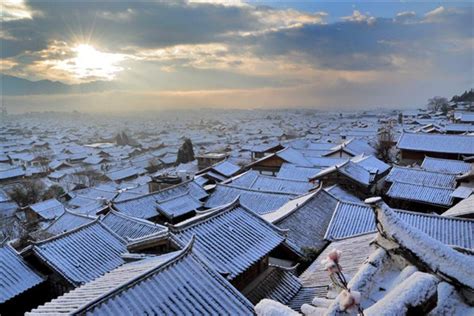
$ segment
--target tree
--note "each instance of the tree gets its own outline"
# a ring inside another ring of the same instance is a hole
[[[375,147],[376,151],[376,156],[380,159],[386,162],[391,162],[391,150],[394,144],[394,136],[393,127],[389,124],[385,124],[382,128],[378,136],[377,142]]]
[[[180,148],[179,147],[177,158],[177,164],[183,163],[187,163],[194,160],[195,159],[194,154],[193,145],[190,139],[189,138],[185,138],[184,142]]]
[[[427,106],[429,110],[434,111],[442,111],[445,113],[447,113],[449,104],[447,98],[443,97],[436,96],[436,97],[431,98],[428,100],[428,104]]]
[[[53,185],[47,189],[44,193],[42,197],[43,200],[46,200],[54,198],[58,198],[65,194],[65,192],[63,188],[61,186],[57,185]]]
[[[41,201],[46,188],[44,184],[37,180],[28,180],[17,184],[13,186],[9,193],[10,198],[20,206],[24,207]]]
[[[156,158],[153,158],[148,161],[148,165],[146,169],[150,172],[155,172],[159,170],[161,165],[161,163],[159,159],[155,157]]]
[[[86,187],[91,187],[96,185],[103,180],[103,175],[98,171],[92,168],[88,167],[81,171],[74,174],[74,183]]]

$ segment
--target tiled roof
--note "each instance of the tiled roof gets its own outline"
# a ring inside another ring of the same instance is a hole
[[[283,242],[284,238],[278,228],[267,222],[251,211],[235,202],[227,206],[195,217],[174,226],[170,226],[170,230],[183,245],[189,242],[194,235],[196,239],[194,247],[196,252],[202,255],[220,272],[229,273],[229,279],[233,279],[239,275]]]
[[[396,211],[398,216],[412,226],[424,232],[432,237],[446,244],[460,247],[468,249],[474,248],[474,221],[470,220],[404,211]],[[376,231],[375,222],[373,212],[369,206],[362,204],[344,202],[340,202],[332,218],[325,235],[325,239],[330,240],[336,240],[368,233]]]
[[[251,283],[247,288],[243,290],[243,294],[255,305],[265,298],[277,301],[283,304],[287,304],[298,292],[302,286],[300,281],[295,274],[295,269],[291,268],[286,268],[275,266],[269,266],[267,270]]]
[[[187,246],[184,250],[126,264],[95,280],[35,309],[26,315],[58,314],[123,315],[186,315],[199,314],[218,315],[222,314],[235,315],[253,315],[253,305],[216,272],[208,267],[197,255],[193,254],[191,247]]]
[[[278,152],[277,151],[276,155],[287,162],[300,166],[311,167],[313,167],[313,164],[306,159],[303,155],[302,153],[295,149],[288,147]]]
[[[270,191],[286,193],[301,194],[308,192],[314,186],[307,180],[297,180],[278,178],[270,176],[262,175],[255,171],[251,170],[246,173],[240,177],[232,181],[231,185],[234,186],[247,188],[262,191]]]
[[[194,198],[190,194],[186,193],[179,196],[171,197],[170,199],[164,200],[157,202],[158,211],[166,217],[171,219],[172,218],[177,217],[188,214],[201,208],[202,207],[202,203]]]
[[[166,227],[150,222],[146,220],[135,218],[119,212],[111,211],[105,216],[101,220],[101,222],[125,240],[138,238],[162,231],[166,230]]]
[[[74,229],[78,227],[91,222],[95,220],[95,218],[80,214],[77,214],[67,210],[65,212],[51,223],[45,230],[47,232],[52,235],[60,234]]]
[[[423,203],[432,205],[449,206],[453,205],[453,200],[452,193],[456,190],[451,188],[439,187],[427,186],[415,184],[401,182],[393,182],[386,194],[388,196],[392,198]]]
[[[0,246],[0,305],[5,302],[33,287],[44,281],[44,279],[30,268],[26,264],[23,260],[15,251],[15,250],[8,245]]]
[[[312,167],[302,167],[298,166],[288,163],[283,163],[277,175],[278,178],[298,180],[308,180],[318,173],[321,169],[320,168]]]
[[[456,181],[455,183],[456,176],[452,174],[441,173],[437,172],[427,171],[420,169],[401,167],[393,167],[388,175],[386,179],[387,182],[402,182],[426,186],[433,186],[437,187],[454,188]]]
[[[163,201],[175,197],[183,195],[187,192],[196,200],[200,200],[207,196],[207,192],[197,183],[193,181],[189,181],[166,189],[161,191],[151,193],[127,200],[113,203],[114,208],[128,215],[135,217],[148,219],[158,215],[157,206],[157,202]]]
[[[63,213],[65,209],[64,207],[58,200],[54,199],[51,199],[33,204],[29,206],[30,209],[45,219],[53,219],[59,216]]]
[[[126,250],[125,241],[111,231],[98,221],[95,221],[78,228],[43,241],[33,244],[33,252],[43,261],[54,270],[74,285],[78,285],[92,280],[124,263],[121,256]]]
[[[276,210],[295,196],[295,195],[287,193],[269,192],[236,187],[226,185],[218,184],[215,189],[206,202],[205,206],[208,208],[213,208],[222,206],[230,203],[232,203],[238,196],[242,205],[261,215],[264,214],[269,213]]]
[[[324,247],[327,242],[324,239],[324,235],[337,205],[338,200],[330,194],[321,189],[319,191],[293,210],[293,211],[282,218],[272,222],[282,229],[288,230],[287,234],[287,238],[301,250],[302,247],[320,249]]]
[[[332,283],[328,273],[320,262],[326,258],[329,253],[332,249],[337,249],[341,251],[342,255],[340,259],[340,263],[344,270],[344,274],[348,277],[348,282],[355,274],[361,265],[371,253],[374,248],[369,244],[375,237],[375,233],[370,233],[331,242],[311,265],[300,275],[300,279],[303,285],[309,287],[326,287],[326,292],[324,296],[327,294],[327,286]]]
[[[141,167],[132,166],[130,167],[129,167],[118,170],[111,171],[106,174],[107,177],[113,181],[117,181],[125,179],[130,177],[139,175],[140,174],[146,173],[145,169]]]
[[[457,154],[474,155],[474,139],[472,136],[462,135],[429,134],[423,133],[424,134],[411,133],[403,133],[400,138],[397,145],[399,149],[427,152],[433,152]]]
[[[240,169],[240,167],[228,161],[223,161],[213,166],[212,167],[213,170],[226,177],[229,177],[237,173]]]
[[[461,201],[452,207],[442,214],[442,216],[464,216],[474,214],[474,195],[471,195],[471,196]]]
[[[362,203],[363,201],[359,198],[339,185],[334,185],[332,186],[324,189],[332,195],[336,197],[337,199],[351,202]]]
[[[368,170],[361,166],[351,161],[350,161],[338,168],[339,172],[345,175],[351,179],[365,186],[369,186],[373,179],[373,176]]]
[[[351,160],[354,162],[358,165],[369,171],[372,171],[372,173],[375,173],[375,170],[378,174],[382,174],[389,170],[391,166],[378,159],[374,156],[366,156],[368,157],[363,156],[363,157],[355,157]]]
[[[2,180],[19,177],[25,176],[25,172],[22,168],[18,167],[14,168],[13,168],[5,170],[0,170],[0,180]]]
[[[455,174],[463,174],[470,171],[472,167],[472,163],[467,163],[462,161],[446,159],[435,158],[429,157],[425,157],[421,166],[424,170],[431,171],[448,173]]]

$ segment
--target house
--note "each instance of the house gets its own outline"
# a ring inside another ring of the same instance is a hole
[[[0,181],[2,184],[13,183],[18,181],[26,176],[25,170],[21,167],[11,167],[13,168],[5,169],[0,169]]]
[[[108,313],[137,315],[148,314],[165,314],[188,315],[197,313],[204,314],[220,314],[224,312],[233,315],[253,315],[253,305],[241,294],[223,277],[198,255],[194,254],[194,242],[190,241],[182,250],[125,264],[115,269],[101,277],[31,311],[28,315],[43,315],[54,313],[100,315]]]
[[[28,263],[24,261],[20,254],[17,253],[15,249],[8,244],[1,244],[0,249],[0,314],[5,315],[21,314],[35,306],[39,303],[38,298],[45,289],[43,286],[45,278],[31,267]]]
[[[119,201],[114,201],[112,205],[114,209],[130,216],[155,221],[170,221],[165,218],[174,214],[174,220],[179,220],[184,217],[191,217],[199,208],[198,203],[209,195],[197,182],[191,180],[159,191]],[[180,212],[178,219],[178,214],[173,211]],[[184,197],[189,194],[190,198]]]
[[[335,210],[338,204],[339,200],[321,188],[316,191],[296,198],[290,201],[274,212],[262,215],[264,219],[272,223],[282,229],[287,231],[286,235],[289,241],[302,253],[306,250],[320,251],[327,245],[327,241],[323,238]]]
[[[433,238],[447,245],[454,246],[465,249],[474,249],[474,220],[450,217],[446,217],[433,214],[429,214],[400,210],[394,210],[397,216],[402,220],[413,227],[427,234]],[[340,201],[338,204],[325,234],[324,239],[334,241],[366,234],[377,232],[376,224],[372,210],[369,205],[344,201]]]
[[[379,197],[365,201],[371,204],[377,225],[377,235],[364,235],[339,241],[329,248],[331,251],[340,247],[347,250],[350,255],[346,256],[344,251],[340,253],[339,263],[343,268],[348,289],[357,295],[359,304],[349,308],[352,304],[347,304],[347,292],[343,291],[342,283],[335,278],[331,278],[332,290],[317,294],[309,303],[303,304],[298,311],[305,315],[356,315],[362,312],[366,315],[409,315],[414,314],[427,315],[471,315],[474,311],[471,294],[474,287],[474,278],[471,272],[474,260],[470,253],[463,250],[459,251],[437,240],[402,220],[397,214],[383,203]],[[255,308],[257,315],[299,315],[287,306],[273,300],[262,300]],[[328,283],[328,278],[321,275],[317,268],[312,267],[300,277],[312,285],[323,287]]]
[[[338,184],[350,192],[362,198],[364,198],[374,192],[377,181],[380,177],[378,175],[378,169],[373,167],[368,167],[367,165],[361,164],[356,161],[350,160],[338,165],[324,169],[314,176],[310,181],[318,181],[323,183],[323,185],[330,186]]]
[[[228,158],[228,154],[224,153],[206,153],[208,154],[196,155],[195,157],[198,163],[198,166],[199,170],[207,168],[218,163],[219,162],[224,160]]]
[[[103,224],[122,238],[126,240],[142,238],[143,237],[165,231],[168,229],[166,227],[146,220],[137,218],[118,212],[112,210],[99,220]]]
[[[275,258],[280,262],[286,262],[293,266],[293,261],[298,259],[298,254],[286,243],[283,231],[263,219],[255,213],[239,203],[238,198],[231,203],[223,207],[210,210],[176,225],[170,225],[169,229],[178,242],[184,247],[191,239],[195,238],[194,247],[195,251],[209,262],[211,266],[225,276],[239,290],[243,289],[252,280],[267,269],[270,262]]]
[[[27,261],[45,274],[48,278],[49,287],[51,292],[57,295],[61,295],[71,289],[86,283],[106,273],[125,263],[121,256],[126,252],[126,241],[120,237],[107,227],[97,220],[88,223],[66,232],[38,242],[34,242],[30,248],[26,251],[24,256]]]
[[[315,186],[307,180],[299,180],[280,178],[271,176],[263,175],[254,170],[250,170],[226,181],[225,184],[230,184],[233,186],[246,188],[263,191],[271,191],[284,193],[303,194],[309,192]]]
[[[398,167],[393,167],[389,174],[385,180],[389,187],[385,195],[390,198],[390,204],[395,207],[427,212],[437,211],[439,213],[443,212],[454,203],[454,193],[456,189],[456,175],[452,174],[429,171],[414,168]]]
[[[30,205],[24,208],[24,212],[26,217],[27,223],[34,225],[39,222],[46,221],[51,221],[60,216],[65,210],[64,205],[56,199],[50,199]]]
[[[223,206],[233,202],[235,199],[239,198],[241,205],[260,215],[270,213],[276,210],[293,198],[297,196],[296,194],[275,192],[273,191],[263,191],[234,186],[231,185],[217,184],[213,191],[206,201],[204,206],[207,208],[214,208]]]
[[[251,149],[252,160],[257,160],[262,158],[266,155],[269,154],[274,153],[283,149],[284,149],[284,146],[277,142],[271,142],[273,143],[269,143],[257,145],[253,146]]]
[[[469,172],[473,168],[473,164],[457,160],[436,158],[426,156],[421,164],[421,168],[425,170],[430,171],[444,173],[456,174],[460,175]]]
[[[201,170],[196,175],[201,176],[206,178],[210,181],[217,182],[222,182],[235,175],[240,171],[241,167],[236,165],[231,162],[227,160],[223,160],[214,165]]]
[[[404,132],[401,136],[397,144],[397,147],[400,151],[400,158],[403,163],[421,162],[426,156],[437,158],[462,160],[464,156],[474,156],[474,137],[467,135],[428,134],[410,133]]]

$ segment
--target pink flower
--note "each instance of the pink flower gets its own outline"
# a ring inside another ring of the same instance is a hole
[[[333,261],[337,263],[337,261],[338,263],[340,258],[342,254],[342,252],[341,251],[336,249],[332,249],[329,253],[327,257]]]
[[[327,258],[321,261],[321,263],[327,271],[331,273],[331,274],[336,272],[340,272],[337,263],[332,260],[327,257]]]
[[[345,311],[348,310],[357,310],[358,307],[360,303],[361,297],[361,296],[360,292],[356,291],[352,291],[350,292],[344,289],[341,293],[340,306],[341,310]]]

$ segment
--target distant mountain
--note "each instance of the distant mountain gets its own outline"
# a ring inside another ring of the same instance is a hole
[[[96,92],[113,89],[116,85],[115,83],[103,81],[96,81],[88,83],[68,85],[57,81],[45,80],[33,81],[4,74],[0,74],[0,95],[11,95],[15,96],[24,95],[53,94],[84,93]]]

